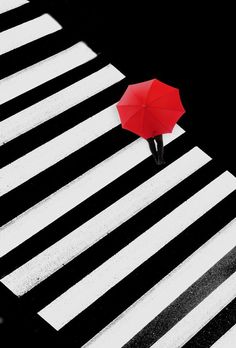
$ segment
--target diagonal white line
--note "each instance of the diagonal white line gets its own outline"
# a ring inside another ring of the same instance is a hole
[[[99,115],[95,119],[89,120],[67,132],[57,137],[35,149],[6,166],[0,169],[0,197],[51,166],[83,146],[90,141],[93,140],[95,135],[100,133],[101,134],[110,128],[108,124],[99,125],[97,130],[87,127],[96,126],[99,122]],[[81,80],[74,90],[74,95],[77,99],[78,86],[86,96],[93,94],[111,86],[120,80],[123,76],[119,71],[112,66],[107,66],[83,80]],[[105,115],[108,119],[106,123],[109,123],[109,115]],[[70,94],[69,98],[73,98],[72,94]],[[86,131],[86,133],[82,135],[82,131]],[[100,121],[102,123],[102,117]]]
[[[0,5],[0,13],[3,13],[13,9],[21,6],[29,2],[27,1],[29,0],[1,0]]]
[[[4,103],[56,77],[76,67],[81,65],[90,60],[96,57],[96,53],[95,53],[83,42],[79,42],[73,46],[56,54],[22,70],[1,80],[0,81],[0,104]]]
[[[224,228],[171,272],[112,322],[87,343],[84,347],[92,347],[101,348],[109,346],[109,342],[113,341],[113,348],[120,348],[130,340],[189,287],[236,245],[236,239],[235,228],[236,220]],[[183,220],[188,221],[191,225],[192,215],[198,209],[207,210],[225,197],[236,188],[236,178],[228,172],[225,172],[175,210],[171,214],[160,221],[157,232],[160,231],[158,235],[162,234],[166,235],[180,226]],[[52,316],[49,309],[47,313],[47,307],[38,313],[52,325],[58,321]],[[189,207],[189,212],[184,210]],[[61,317],[59,315],[59,322]]]
[[[226,332],[223,336],[212,345],[211,348],[235,348],[236,336],[236,325],[234,325],[230,330]],[[232,278],[234,282],[233,284],[231,283],[230,285],[228,282],[227,286],[230,288],[236,284],[235,273],[234,275],[234,280],[232,276]],[[223,294],[222,298],[226,297]],[[234,296],[236,297],[236,293]]]
[[[57,330],[61,329],[66,324],[100,297],[107,291],[158,251],[162,247],[174,238],[185,229],[232,191],[232,188],[236,189],[236,179],[232,180],[231,176],[226,172],[216,179],[193,196],[170,213],[137,239],[83,279],[68,290],[38,313],[51,325]],[[229,181],[226,188],[222,190],[220,184],[224,183],[229,177]],[[164,184],[161,180],[159,184]]]
[[[79,255],[85,250],[123,223],[129,219],[139,211],[162,195],[208,162],[211,159],[203,152],[199,148],[195,147],[184,155],[138,187],[120,199],[84,224],[16,270],[2,279],[2,283],[18,296],[21,296]],[[118,259],[118,255],[108,261],[112,266],[120,262],[122,271],[128,272],[132,269],[134,261],[138,263],[143,262],[143,257],[150,257],[156,247],[155,241],[151,240],[151,244],[139,244],[137,240],[121,252],[123,255],[121,260]],[[94,297],[93,289],[99,290],[99,285],[85,290],[85,299],[80,295],[80,306],[84,306],[88,305],[89,298],[88,293],[91,289],[91,296]],[[108,273],[108,279],[102,284],[104,288],[110,286],[109,282],[119,281],[120,275],[116,275],[115,270],[110,270],[112,274]],[[145,245],[145,254],[140,256],[144,252],[139,250],[141,245]],[[137,259],[131,260],[129,265],[129,255],[138,257]],[[104,281],[104,277],[98,271],[96,278],[102,276]],[[104,265],[107,273],[109,268]],[[125,268],[123,264],[125,258]],[[153,237],[156,239],[156,233]]]
[[[39,17],[16,26],[0,33],[0,55],[6,53],[10,51],[33,41],[50,34],[59,30],[62,28],[61,25],[48,14],[44,14]],[[0,101],[1,104],[1,98]]]
[[[112,65],[107,65],[106,67],[82,79],[54,94],[31,106],[8,118],[0,122],[0,145],[1,145],[30,130],[52,118],[55,117],[92,96],[100,92],[104,89],[125,78],[126,77]]]
[[[218,287],[187,315],[173,327],[170,331],[154,344],[150,347],[155,348],[172,348],[181,347],[187,342],[203,327],[215,316],[231,301],[236,297],[236,273],[234,273]],[[219,347],[226,348],[235,347],[236,332],[231,335],[227,336],[221,341],[222,342],[212,346],[215,347]],[[231,343],[231,345],[227,343],[230,342],[230,339],[234,339]],[[221,248],[221,245],[217,245],[218,249]],[[234,230],[236,226],[235,223]]]
[[[150,156],[150,151],[144,140],[140,138],[122,149],[96,166],[34,206],[0,228],[0,257],[4,255],[37,233],[45,227],[73,208],[98,191],[141,162],[146,158]],[[177,125],[172,133],[165,136],[164,143],[167,144],[182,134],[185,131]]]

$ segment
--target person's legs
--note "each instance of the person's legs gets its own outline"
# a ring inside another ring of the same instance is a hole
[[[149,146],[150,150],[153,156],[156,163],[157,165],[158,163],[156,148],[154,140],[154,138],[149,138],[147,139]]]
[[[155,140],[157,144],[158,150],[157,152],[158,156],[158,164],[165,164],[164,157],[164,152],[163,139],[162,135],[158,135],[154,137]]]

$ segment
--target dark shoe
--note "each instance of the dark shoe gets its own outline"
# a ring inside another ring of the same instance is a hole
[[[163,165],[167,163],[163,160],[160,161],[159,159],[157,162],[158,165]]]
[[[158,164],[159,166],[159,161],[156,159],[154,159],[154,160],[157,166]]]

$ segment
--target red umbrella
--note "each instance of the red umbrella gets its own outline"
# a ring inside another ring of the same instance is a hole
[[[118,103],[117,106],[122,126],[122,128],[129,130],[146,139],[164,133],[171,133],[178,119],[183,115],[185,111],[181,101],[178,89],[161,82],[155,79],[135,84],[129,85],[121,99]]]

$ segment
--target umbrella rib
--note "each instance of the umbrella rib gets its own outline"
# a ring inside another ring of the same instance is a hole
[[[142,130],[144,130],[144,120],[145,116],[144,118],[145,110],[144,108],[142,111],[143,115],[142,113]]]
[[[177,91],[176,90],[180,91],[179,90],[175,88],[175,89],[163,95],[158,97],[151,102],[150,105],[154,102],[162,98],[167,96],[168,95],[173,93]]]
[[[152,86],[154,82],[154,80],[152,80],[150,87],[149,85],[149,90],[148,90],[145,100],[146,105],[147,103],[147,102]],[[145,109],[143,109],[142,112],[142,130],[144,130],[145,120],[144,121],[145,117]]]
[[[175,109],[170,108],[172,109],[169,108],[161,108],[158,106],[148,106],[148,108],[158,108],[159,110],[174,111],[178,112],[182,111],[185,112],[185,110]]]
[[[159,123],[162,124],[162,125],[165,129],[166,125],[161,122],[163,121],[158,120]],[[152,111],[150,112],[153,114]],[[155,119],[155,115],[152,116],[154,116]]]
[[[140,110],[136,111],[132,116],[130,116],[126,122],[125,121],[123,125],[126,125],[124,124],[128,122],[127,121],[131,121],[129,120],[134,117]]]
[[[149,95],[150,95],[150,92],[154,82],[154,80],[153,80],[149,88],[145,101],[145,103],[147,103]]]
[[[140,97],[132,90],[132,93],[137,97],[140,102],[141,104],[142,102],[142,101]]]
[[[139,107],[141,106],[138,104],[128,104],[130,105],[125,104],[121,104],[117,106],[124,107],[136,107],[134,106]]]
[[[154,81],[154,80],[150,80],[148,81],[144,81],[146,82],[150,82],[151,81],[151,84],[148,91],[147,90],[147,95],[148,95],[152,85]],[[132,92],[140,101],[140,98],[135,92],[133,88],[132,87]],[[147,97],[146,95],[145,102],[147,101]],[[141,102],[142,103],[143,103],[142,99]]]

